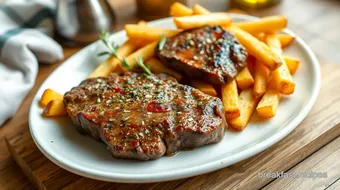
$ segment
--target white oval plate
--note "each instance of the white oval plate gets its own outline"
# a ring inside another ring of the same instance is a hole
[[[297,37],[294,43],[284,50],[284,54],[296,57],[301,60],[301,65],[294,77],[296,84],[295,94],[282,98],[276,117],[266,121],[262,121],[254,114],[248,126],[241,132],[234,132],[227,130],[224,138],[220,143],[204,146],[191,151],[183,151],[172,157],[163,157],[157,160],[145,162],[141,161],[114,159],[106,149],[106,145],[87,136],[79,134],[68,117],[56,118],[42,118],[42,109],[38,106],[38,102],[45,88],[51,88],[61,93],[65,92],[80,83],[104,59],[100,59],[95,55],[104,49],[102,43],[97,41],[81,50],[66,61],[50,75],[42,85],[35,96],[30,109],[29,120],[30,131],[36,144],[46,157],[59,166],[71,172],[87,177],[105,181],[135,183],[156,182],[171,180],[194,176],[216,170],[233,164],[256,154],[266,149],[283,138],[302,122],[316,101],[320,86],[320,70],[318,62],[315,56],[303,40]],[[166,28],[174,28],[172,17],[150,22],[150,25]],[[111,39],[120,45],[127,39],[124,30],[112,35]],[[235,20],[252,20],[256,17],[233,14]],[[293,35],[288,29],[283,32]]]

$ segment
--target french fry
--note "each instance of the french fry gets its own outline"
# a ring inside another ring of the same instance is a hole
[[[146,26],[147,24],[147,22],[143,20],[140,20],[137,24],[142,26]]]
[[[210,11],[198,4],[195,4],[193,8],[193,14],[195,15],[199,15],[210,14]]]
[[[300,64],[300,60],[297,59],[289,56],[284,56],[284,59],[286,63],[291,75],[295,74],[295,73],[297,70]]]
[[[287,25],[287,18],[284,16],[271,16],[267,17],[263,17],[262,19],[253,21],[245,21],[237,23],[234,24],[243,30],[253,34],[264,32],[264,33],[273,32],[284,29]]]
[[[286,34],[277,34],[278,37],[280,41],[282,49],[283,48],[284,48],[291,44],[295,39],[295,36],[293,36]]]
[[[137,45],[139,47],[141,47],[147,44],[149,42],[147,42],[142,39],[132,39],[130,40],[134,42],[133,43]],[[143,20],[140,20],[137,24],[137,25],[142,26],[147,26],[147,22]]]
[[[212,96],[217,96],[217,93],[213,86],[210,84],[202,81],[196,80],[191,80],[190,83],[192,86],[198,89],[203,92]]]
[[[279,105],[280,97],[281,96],[279,91],[275,88],[275,84],[272,83],[268,85],[268,90],[261,99],[256,109],[258,116],[262,118],[271,118],[275,116]]]
[[[250,55],[254,56],[257,59],[263,62],[263,64],[271,70],[274,70],[280,66],[281,66],[282,62],[282,61],[279,56],[275,53],[265,44],[250,34],[235,26],[230,26],[226,29],[228,30],[235,34],[237,38],[240,42],[246,49]]]
[[[181,16],[188,16],[193,14],[193,11],[191,9],[180,3],[176,2],[177,3],[173,3],[170,8],[170,16],[180,17]]]
[[[232,18],[226,13],[210,13],[212,14],[202,15],[197,15],[181,17],[174,17],[174,21],[177,27],[177,28],[182,29],[186,29],[184,30],[200,27],[207,25],[217,25],[226,26],[230,24],[232,20]]]
[[[249,71],[254,78],[255,68],[255,62],[256,60],[253,56],[249,55],[248,54],[247,62],[247,66]]]
[[[151,58],[145,63],[148,67],[149,65],[150,70],[155,73],[166,73],[174,77],[179,81],[181,80],[183,76],[179,73],[167,67],[157,59],[155,58]]]
[[[255,108],[258,101],[258,99],[257,99],[253,96],[252,89],[242,90],[239,96],[239,102],[240,116],[231,120],[228,122],[232,128],[233,128],[240,131],[244,129],[248,123]]]
[[[269,72],[268,68],[265,67],[260,61],[256,60],[254,78],[254,86],[253,93],[254,97],[258,98],[262,96],[267,90],[267,86],[269,74]]]
[[[230,120],[236,118],[240,116],[239,104],[238,99],[238,92],[237,85],[235,79],[232,80],[232,81],[226,84],[222,84],[221,87],[221,96],[224,107],[227,120]]]
[[[126,25],[125,26],[125,30],[127,34],[127,35],[130,39],[130,41],[137,41],[139,45],[140,44],[147,44],[151,42],[160,40],[161,36],[164,35],[167,37],[171,37],[179,33],[181,31],[169,29],[164,29],[160,28],[152,27],[145,25],[128,24]]]
[[[253,34],[252,35],[254,36],[259,40],[263,42],[265,41],[265,38],[266,34],[262,32],[261,33]]]
[[[40,104],[41,106],[45,106],[52,100],[63,100],[63,95],[51,89],[46,89],[43,93],[43,94],[40,100]]]
[[[126,62],[128,63],[129,67],[130,68],[134,68],[137,63],[137,59],[141,56],[144,62],[155,55],[155,54],[154,50],[158,42],[156,41],[151,43],[139,49],[130,55],[126,57]],[[128,71],[128,68],[122,66],[122,64],[119,64],[123,71]]]
[[[288,95],[293,93],[295,88],[295,84],[291,75],[288,68],[286,63],[282,57],[282,53],[281,44],[276,34],[267,34],[266,37],[266,42],[271,49],[276,52],[276,54],[280,56],[282,61],[282,65],[278,68],[272,72],[272,79],[273,81],[280,93]]]
[[[245,67],[242,71],[237,74],[235,80],[236,78],[237,86],[241,89],[246,89],[250,87],[254,84],[254,80],[250,72],[249,71],[248,67]]]
[[[119,74],[125,72],[121,69],[123,68],[119,66],[117,68],[116,66],[116,70],[115,68],[112,72]]]
[[[228,13],[232,13],[241,14],[248,15],[248,13],[244,11],[239,9],[233,8],[234,9],[230,9],[228,12]]]
[[[119,64],[120,66],[120,61],[115,58],[116,57],[111,56],[97,67],[88,77],[89,78],[93,78],[103,76],[108,76],[112,71],[116,69]],[[129,40],[123,44],[118,50],[118,55],[121,57],[125,57],[127,56],[137,49],[137,46],[131,41]]]
[[[67,114],[66,109],[62,100],[54,99],[56,100],[51,100],[46,106],[43,111],[43,116],[51,117],[52,116],[62,116]]]

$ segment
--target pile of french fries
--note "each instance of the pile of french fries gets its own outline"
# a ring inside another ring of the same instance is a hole
[[[255,109],[258,116],[266,119],[274,117],[278,109],[281,95],[290,95],[294,93],[295,85],[292,75],[296,72],[300,63],[300,59],[284,55],[281,49],[286,47],[294,41],[295,37],[286,34],[278,33],[287,26],[287,19],[283,16],[272,16],[253,21],[247,21],[235,23],[228,13],[212,13],[200,5],[196,5],[191,9],[180,3],[174,3],[170,9],[170,15],[172,16],[177,29],[165,29],[148,26],[146,22],[141,21],[137,24],[129,24],[125,25],[125,30],[129,39],[119,48],[118,53],[119,56],[126,59],[131,69],[137,62],[137,58],[142,57],[143,60],[153,73],[166,73],[176,78],[180,81],[183,77],[182,74],[167,67],[160,62],[155,56],[154,50],[162,36],[171,37],[182,31],[207,25],[219,25],[228,31],[234,34],[239,41],[246,49],[248,53],[248,66],[243,69],[232,81],[215,89],[213,85],[206,82],[193,79],[189,79],[188,83],[205,93],[214,96],[218,95],[217,90],[221,91],[220,95],[224,105],[227,121],[230,126],[237,130],[242,130],[246,127]],[[41,99],[41,105],[45,106],[43,114],[47,116],[65,115],[66,113],[62,100],[62,95],[48,88],[44,93]],[[110,57],[90,74],[89,78],[93,77],[106,76],[113,72],[123,72],[128,69],[121,66],[120,61],[113,57]]]

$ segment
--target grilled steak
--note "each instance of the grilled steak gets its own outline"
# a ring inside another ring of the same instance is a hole
[[[72,89],[64,95],[64,103],[68,113],[74,124],[81,130],[90,134],[96,139],[100,139],[105,142],[114,157],[123,158],[130,158],[144,160],[155,159],[160,157],[165,154],[172,154],[181,149],[198,147],[207,144],[219,142],[224,137],[224,130],[227,125],[224,116],[224,110],[221,99],[207,95],[189,86],[180,84],[173,78],[163,74],[150,76],[146,77],[141,74],[128,72],[121,76],[113,74],[108,77],[93,78],[85,80],[78,86]]]
[[[212,83],[217,84],[227,83],[237,75],[238,71],[242,70],[246,65],[247,54],[244,48],[232,34],[224,30],[218,26],[206,26],[201,28],[189,30],[181,33],[171,38],[167,39],[163,49],[161,50],[156,49],[156,55],[166,64],[170,67],[186,74],[190,76],[199,77]]]

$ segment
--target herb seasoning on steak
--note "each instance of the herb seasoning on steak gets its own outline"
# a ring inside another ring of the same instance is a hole
[[[74,124],[81,130],[91,134],[95,139],[100,139],[106,143],[113,156],[119,158],[130,158],[144,160],[155,159],[160,157],[165,154],[169,155],[175,153],[181,149],[198,147],[207,144],[219,142],[224,137],[224,130],[227,126],[224,115],[224,110],[221,99],[207,95],[192,87],[180,84],[173,78],[163,74],[147,76],[147,77],[142,74],[129,72],[120,77],[116,74],[112,74],[108,77],[91,78],[84,81],[78,86],[72,89],[64,95],[64,103],[68,113]]]
[[[237,40],[234,35],[224,30],[219,26],[206,26],[204,27],[185,31],[175,36],[168,39],[167,40],[163,48],[160,50],[156,48],[156,54],[163,63],[174,69],[182,72],[190,76],[199,77],[214,84],[221,84],[226,83],[233,79],[237,74],[241,70],[246,66],[247,53],[244,47]]]

